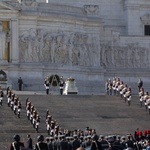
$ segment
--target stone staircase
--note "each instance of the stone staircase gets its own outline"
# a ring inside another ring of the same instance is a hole
[[[19,134],[21,137],[21,141],[25,142],[27,134],[31,134],[34,144],[37,142],[37,136],[40,135],[48,136],[46,132],[46,125],[45,120],[46,110],[49,109],[52,115],[58,122],[61,127],[67,129],[76,129],[78,128],[83,129],[83,127],[89,126],[94,129],[99,130],[101,134],[123,134],[132,133],[137,127],[145,129],[149,127],[148,123],[150,119],[150,115],[146,112],[144,107],[142,108],[140,107],[139,100],[138,96],[133,96],[132,99],[131,106],[129,106],[118,96],[93,95],[69,95],[65,96],[57,95],[45,95],[45,93],[41,95],[24,91],[23,90],[23,94],[19,93],[19,97],[20,97],[22,104],[21,118],[18,118],[11,109],[11,108],[7,106],[6,95],[3,101],[3,106],[0,106],[0,113],[1,117],[0,122],[0,150],[5,150],[9,148],[11,143],[13,139],[14,134]],[[37,133],[30,122],[26,117],[25,102],[26,97],[28,97],[38,110],[40,114],[41,118],[41,122],[39,128],[39,133]],[[129,126],[130,123],[133,126]],[[110,127],[110,123],[112,124]]]
[[[11,110],[11,108],[7,106],[7,103],[6,96],[3,101],[3,105],[1,106],[0,107],[0,113],[1,117],[0,122],[0,150],[4,150],[9,148],[10,147],[10,143],[13,141],[13,137],[15,134],[19,134],[21,138],[21,141],[25,142],[27,134],[31,134],[33,136],[33,140],[36,142],[37,141],[36,137],[40,134],[42,134],[46,136],[45,134],[46,134],[45,128],[42,129],[42,126],[46,127],[45,126],[44,122],[42,122],[40,127],[39,128],[40,132],[38,134],[36,131],[33,127],[29,120],[28,120],[26,116],[25,105],[25,101],[22,101],[22,105],[23,107],[21,112],[21,116],[19,119],[17,115],[13,114],[15,113]]]

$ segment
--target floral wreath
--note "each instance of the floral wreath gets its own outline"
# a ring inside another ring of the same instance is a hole
[[[55,75],[51,75],[49,78],[49,81],[50,85],[54,86],[58,86],[60,81],[60,77],[56,74]]]
[[[71,77],[70,77],[66,79],[68,80],[66,81],[74,81],[75,79]]]

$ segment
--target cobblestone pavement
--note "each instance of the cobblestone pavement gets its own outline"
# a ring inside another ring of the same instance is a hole
[[[14,115],[12,110],[7,106],[6,97],[4,98],[3,105],[0,110],[1,117],[0,124],[0,150],[6,149],[11,141],[14,134],[20,134],[22,138],[21,140],[24,141],[26,140],[26,136],[29,132],[36,143],[36,138],[39,134],[43,134],[44,136],[48,136],[46,132],[46,125],[45,120],[46,110],[48,109],[53,117],[58,123],[62,129],[67,129],[71,130],[78,129],[84,130],[84,128],[88,126],[93,129],[97,129],[96,130],[98,134],[108,135],[112,134],[121,135],[125,135],[130,133],[134,133],[137,127],[142,130],[150,128],[149,124],[150,122],[150,116],[143,106],[142,109],[139,104],[139,100],[137,96],[133,96],[132,99],[131,106],[129,106],[122,100],[116,96],[94,95],[60,95],[56,93],[49,95],[45,95],[45,92],[30,92],[26,91],[20,92],[16,91],[16,93],[20,98],[23,106],[20,119],[18,119],[16,115]],[[41,121],[39,131],[37,134],[35,130],[32,126],[31,123],[27,120],[26,116],[25,105],[25,100],[28,96],[32,103],[37,109],[39,112],[41,117]]]

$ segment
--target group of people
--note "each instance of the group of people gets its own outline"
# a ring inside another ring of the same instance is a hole
[[[36,130],[36,132],[38,132],[40,121],[40,117],[39,113],[35,107],[30,101],[28,97],[26,99],[26,112],[28,120],[30,120],[31,123]]]
[[[7,103],[8,107],[10,107],[13,112],[14,110],[14,114],[18,116],[19,119],[20,117],[22,106],[19,96],[17,96],[8,86],[6,91],[7,99]]]
[[[60,95],[63,95],[63,91],[65,83],[64,78],[63,80],[63,76],[61,76],[58,81],[59,86],[60,90]],[[47,76],[44,81],[44,84],[46,91],[47,96],[49,94],[50,84],[49,77]],[[55,75],[54,78],[56,78]],[[58,79],[53,79],[56,80]]]
[[[119,97],[119,94],[121,98],[126,102],[128,102],[128,105],[132,104],[131,103],[131,99],[132,95],[131,91],[131,87],[130,87],[125,83],[123,83],[125,82],[119,79],[121,78],[114,77],[112,82],[109,78],[109,80],[106,80],[105,86],[106,94],[109,95],[118,95]]]
[[[37,140],[34,146],[30,135],[27,143],[20,142],[20,136],[15,134],[14,138],[14,142],[12,142],[10,150],[20,150],[20,147],[23,147],[30,148],[26,150],[150,150],[150,130],[146,130],[143,132],[138,129],[137,129],[133,135],[129,134],[125,136],[113,135],[106,136],[102,135],[99,136],[94,129],[90,129],[89,127],[86,127],[84,131],[80,130],[80,129],[67,132],[66,131],[62,132],[57,135],[51,136],[45,138],[42,134],[37,137]]]
[[[54,119],[50,113],[48,109],[46,112],[46,126],[47,134],[52,136],[60,134],[58,133],[59,131],[59,126],[57,122],[56,123],[56,119],[55,121]]]
[[[142,85],[139,89],[139,97],[140,105],[142,108],[143,104],[144,104],[146,111],[148,110],[150,116],[150,96],[148,91],[146,91],[148,90],[144,91],[144,87]]]

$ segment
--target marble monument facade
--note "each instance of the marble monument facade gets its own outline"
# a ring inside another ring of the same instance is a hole
[[[16,83],[19,76],[21,76],[24,80],[24,89],[29,90],[40,90],[44,89],[43,85],[44,77],[48,75],[55,74],[62,75],[66,78],[71,77],[75,78],[79,93],[97,93],[104,92],[104,83],[106,79],[118,76],[128,83],[134,86],[140,76],[146,82],[148,82],[150,66],[150,36],[145,35],[145,27],[150,25],[150,4],[149,0],[113,0],[113,4],[110,0],[77,0],[75,1],[61,0],[4,0],[0,2],[0,56],[1,70],[5,71],[9,80],[15,89],[17,89]]]

